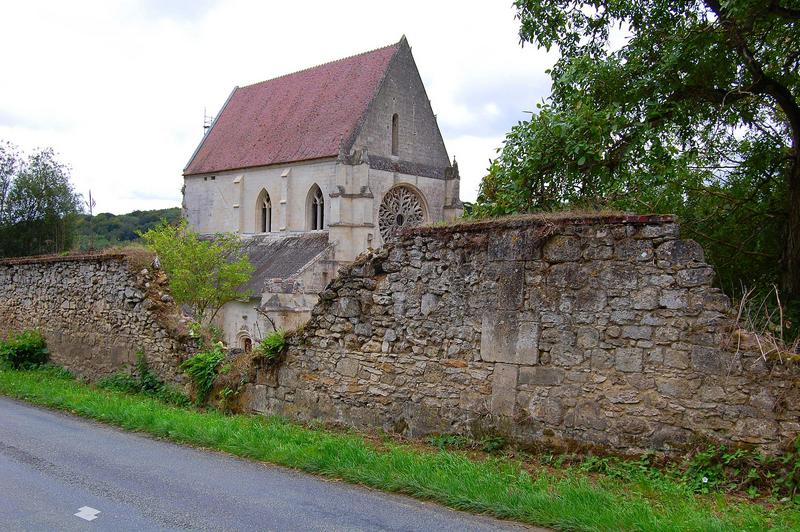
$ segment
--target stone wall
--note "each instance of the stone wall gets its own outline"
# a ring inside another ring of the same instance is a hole
[[[135,267],[129,264],[129,259],[122,255],[85,255],[81,256],[14,259],[0,261],[0,336],[27,329],[39,329],[45,337],[51,353],[51,360],[80,376],[93,380],[112,373],[135,361],[137,350],[145,352],[151,368],[166,380],[181,383],[182,377],[177,367],[185,353],[185,346],[170,327],[177,324],[178,312],[165,290],[163,274],[154,275],[143,266]]]
[[[359,259],[326,288],[306,327],[293,338],[285,360],[278,370],[258,369],[243,398],[255,411],[328,421],[364,428],[381,428],[410,436],[456,432],[476,435],[497,431],[525,444],[540,441],[598,444],[616,449],[668,449],[702,439],[757,445],[773,451],[798,434],[800,410],[799,370],[729,346],[733,326],[728,298],[712,285],[714,275],[697,243],[679,239],[679,226],[669,217],[606,216],[594,218],[556,219],[533,218],[408,230],[393,244]]]

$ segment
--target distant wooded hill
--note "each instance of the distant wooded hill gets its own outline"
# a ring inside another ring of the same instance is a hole
[[[122,245],[138,240],[137,232],[145,232],[163,219],[172,222],[180,218],[181,210],[178,206],[174,208],[142,211],[134,211],[128,214],[116,215],[108,213],[101,213],[92,217],[84,214],[78,216],[76,231],[79,248],[86,251],[90,246],[96,249],[100,249],[116,245]]]

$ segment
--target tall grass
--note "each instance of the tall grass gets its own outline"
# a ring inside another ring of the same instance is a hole
[[[571,467],[557,472],[543,468],[529,471],[520,463],[500,456],[474,461],[461,452],[423,450],[395,443],[376,445],[355,434],[334,433],[306,428],[275,417],[231,416],[170,406],[151,398],[98,389],[66,378],[54,372],[0,370],[0,393],[41,405],[65,410],[127,429],[140,431],[170,440],[224,451],[239,456],[273,463],[376,488],[436,501],[453,508],[567,530],[762,530],[770,528],[788,530],[800,528],[800,509],[788,505],[771,508],[723,497],[698,497],[679,483],[643,477],[625,483],[603,475],[589,475]]]

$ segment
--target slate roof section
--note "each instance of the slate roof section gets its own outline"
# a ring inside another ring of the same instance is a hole
[[[348,141],[356,130],[378,90],[392,58],[404,42],[405,38],[395,44],[248,86],[236,87],[185,169],[183,175],[192,175],[338,156],[341,143]]]
[[[252,291],[255,296],[260,296],[267,281],[278,279],[284,280],[292,278],[301,272],[305,266],[310,263],[331,246],[329,242],[327,231],[314,232],[285,235],[256,235],[247,239],[246,250],[250,261],[256,269],[250,280],[243,288]]]

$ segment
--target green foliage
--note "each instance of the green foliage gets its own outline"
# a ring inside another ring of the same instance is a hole
[[[277,361],[284,351],[286,344],[286,331],[282,329],[278,329],[269,334],[255,346],[254,351],[257,356],[262,357],[268,361]]]
[[[765,497],[775,502],[779,501],[800,503],[800,436],[792,449],[781,455],[774,456],[742,448],[732,448],[722,445],[712,445],[688,455],[680,461],[663,464],[657,463],[653,454],[646,454],[636,459],[626,459],[606,456],[568,457],[560,455],[556,464],[553,456],[544,456],[541,462],[556,467],[563,467],[564,458],[575,461],[578,470],[589,473],[600,473],[610,478],[628,482],[644,482],[667,485],[678,483],[693,493],[706,494],[723,492],[734,493],[745,493],[752,498]]]
[[[157,375],[150,370],[145,354],[141,350],[136,355],[136,363],[130,372],[117,372],[96,382],[98,387],[119,392],[133,394],[141,394],[158,399],[166,403],[178,406],[188,406],[190,402],[189,398],[183,393],[159,379]]]
[[[207,327],[207,331],[209,335],[211,343],[218,343],[223,341],[224,335],[224,331],[219,327],[213,324],[211,324]]]
[[[468,449],[473,446],[474,442],[466,436],[453,434],[438,434],[427,437],[428,443],[442,450],[449,449]]]
[[[49,148],[40,150],[25,158],[13,145],[0,142],[0,257],[9,257],[50,253],[59,253],[72,248],[74,242],[75,220],[81,209],[81,197],[76,193],[70,181],[69,168],[57,160],[55,152]]]
[[[107,213],[102,213],[92,216],[85,214],[78,215],[76,222],[77,240],[77,247],[83,250],[94,249],[102,249],[113,246],[130,244],[139,240],[139,234],[147,231],[156,226],[163,220],[170,224],[175,223],[181,218],[181,211],[179,207],[144,211],[138,210],[126,214],[118,215]]]
[[[41,333],[37,330],[26,330],[19,333],[10,335],[4,340],[0,340],[0,363],[14,369],[30,369],[47,363],[49,355],[45,340]]]
[[[206,351],[200,352],[184,361],[180,367],[192,381],[194,386],[196,397],[196,404],[201,405],[206,402],[211,391],[215,380],[218,373],[217,370],[225,358],[225,354],[221,346],[218,344]]]
[[[227,302],[248,298],[249,294],[240,287],[248,281],[254,269],[244,251],[243,244],[239,237],[233,234],[218,234],[212,239],[201,239],[199,235],[187,227],[187,223],[184,219],[177,226],[164,222],[142,234],[142,238],[150,248],[157,254],[162,267],[168,276],[171,292],[177,303],[190,305],[195,312],[197,321],[203,324],[209,324],[221,307]]]
[[[171,407],[142,396],[133,396],[95,389],[79,383],[51,378],[38,372],[0,371],[0,392],[38,404],[62,409],[128,429],[142,431],[164,439],[218,450],[254,460],[266,461],[340,480],[435,501],[455,508],[562,530],[782,530],[797,530],[800,525],[800,511],[796,506],[778,503],[769,507],[719,495],[696,495],[681,483],[665,478],[654,480],[639,475],[631,482],[566,466],[554,471],[500,456],[474,461],[461,452],[430,452],[394,441],[379,445],[358,435],[314,430],[278,418],[246,415],[227,417],[216,411],[203,412]]]
[[[720,284],[732,294],[745,287],[781,282],[785,295],[800,298],[800,136],[800,108],[795,100],[800,89],[800,35],[796,30],[797,8],[779,10],[776,3],[743,0],[623,0],[612,2],[597,0],[516,0],[521,42],[547,48],[557,46],[561,56],[552,69],[552,94],[529,119],[514,126],[483,181],[473,217],[572,208],[604,208],[680,215],[685,236],[700,241],[717,270]]]
[[[499,451],[503,449],[508,444],[503,436],[486,436],[481,438],[480,442],[481,448],[484,452],[491,453]]]
[[[480,450],[487,453],[494,453],[504,449],[507,443],[504,437],[497,435],[488,435],[476,440],[462,435],[452,434],[441,434],[437,435],[433,435],[428,438],[428,443],[442,450],[448,449],[475,450]]]
[[[48,362],[34,368],[37,372],[50,378],[72,381],[76,380],[74,375],[66,369],[60,366]]]
[[[715,489],[736,492],[746,492],[751,496],[768,495],[775,499],[783,497],[800,503],[800,438],[798,436],[792,450],[778,456],[770,456],[756,451],[739,448],[731,449],[725,446],[711,446],[695,454],[688,460],[679,477],[692,489],[699,493],[709,493]]]

